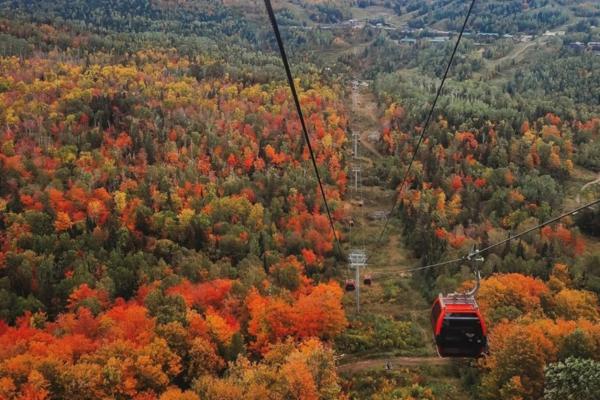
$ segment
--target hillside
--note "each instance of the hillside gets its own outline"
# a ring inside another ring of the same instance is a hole
[[[567,395],[593,400],[600,389],[600,208],[592,207],[486,251],[480,269],[483,277],[477,299],[487,331],[488,352],[478,359],[440,358],[432,336],[431,304],[438,294],[466,290],[474,284],[472,265],[462,261],[431,268],[427,265],[466,256],[473,247],[485,248],[600,196],[600,49],[600,5],[592,1],[485,1],[476,5],[427,129],[423,130],[468,6],[453,0],[278,1],[275,5],[332,220],[328,216],[262,0],[154,0],[0,1],[0,399],[170,399],[201,400],[466,399],[563,400]],[[360,292],[347,290],[354,275],[346,257],[354,249],[363,249],[369,257],[358,281]]]
[[[305,24],[316,23],[339,23],[349,19],[367,20],[386,23],[398,27],[404,26],[415,29],[424,28],[433,28],[445,31],[454,31],[458,30],[468,7],[468,3],[455,0],[394,0],[340,0],[336,1],[326,0],[313,1],[307,0],[288,0],[275,3],[278,9],[287,10],[294,20]],[[546,31],[569,26],[598,26],[597,22],[600,15],[600,5],[593,1],[587,0],[568,1],[560,0],[529,1],[512,0],[508,1],[488,1],[476,3],[471,28],[476,31],[497,33],[501,35],[522,33],[531,34],[541,34]],[[260,9],[260,3],[228,1],[228,5],[243,7],[248,11]]]

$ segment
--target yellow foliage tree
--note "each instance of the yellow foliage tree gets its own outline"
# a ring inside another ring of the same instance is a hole
[[[55,223],[54,221],[54,226],[56,230],[60,232],[68,230],[72,227],[73,223],[68,213],[62,211],[57,213]]]

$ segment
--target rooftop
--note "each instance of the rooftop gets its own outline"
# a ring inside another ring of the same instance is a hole
[[[461,293],[452,293],[445,296],[440,294],[439,298],[442,307],[449,305],[465,305],[470,306],[474,308],[478,308],[478,305],[474,297]]]

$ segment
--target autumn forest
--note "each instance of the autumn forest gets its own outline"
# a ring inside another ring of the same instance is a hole
[[[427,129],[423,126],[470,2],[397,0],[273,1],[323,188],[321,192],[263,1],[211,0],[110,0],[0,1],[0,400],[93,399],[177,400],[291,399],[476,400],[596,399],[600,389],[600,206],[589,207],[487,251],[481,266],[482,281],[476,298],[488,331],[486,354],[476,359],[438,358],[431,330],[431,304],[438,294],[470,290],[476,283],[468,264],[461,261],[438,268],[421,267],[465,256],[472,248],[485,248],[600,197],[600,6],[592,1],[477,1]],[[360,282],[360,310],[355,293],[348,291],[348,252],[359,246],[367,252],[369,284]]]

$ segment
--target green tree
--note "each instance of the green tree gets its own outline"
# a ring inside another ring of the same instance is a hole
[[[558,355],[560,360],[576,357],[577,358],[591,358],[594,354],[594,341],[585,332],[580,329],[577,329],[565,337],[560,346]]]
[[[597,399],[600,392],[600,362],[589,359],[582,359],[573,357],[569,357],[564,361],[550,364],[545,371],[546,386],[544,392],[544,400],[592,400]]]

